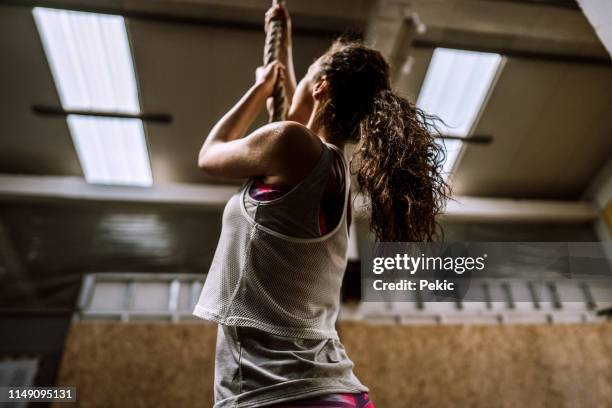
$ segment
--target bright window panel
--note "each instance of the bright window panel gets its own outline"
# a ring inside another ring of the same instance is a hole
[[[136,114],[141,112],[133,64],[124,19],[118,16],[34,7],[33,13],[63,108],[67,110],[84,110],[118,112]],[[86,180],[91,183],[149,186],[153,183],[142,121],[138,119],[125,119],[69,115],[67,121]]]
[[[501,63],[502,58],[499,54],[440,48],[435,48],[426,76],[417,101],[417,106],[426,112],[437,116],[446,123],[439,126],[440,132],[444,135],[465,137],[470,134]],[[446,140],[445,144],[448,151],[445,166],[447,172],[451,170],[459,154],[462,142]]]
[[[89,183],[106,184],[118,184],[144,186],[149,186],[153,183],[142,121],[138,119],[126,119],[73,115],[68,115],[67,121],[86,179]]]
[[[42,8],[34,8],[33,13],[60,97],[63,107],[68,110],[73,109],[112,111],[131,113],[138,113],[140,109],[136,81],[124,19],[120,16]]]

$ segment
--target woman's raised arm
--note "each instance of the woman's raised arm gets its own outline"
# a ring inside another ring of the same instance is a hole
[[[219,156],[230,156],[228,158],[235,156],[238,150],[250,147],[261,149],[260,145],[252,146],[252,140],[240,143],[235,143],[241,141],[263,107],[266,100],[272,93],[276,79],[284,77],[284,66],[278,62],[274,62],[265,67],[258,68],[255,82],[235,105],[213,126],[201,148],[198,157],[198,165],[202,170],[213,173],[217,170],[215,164],[219,162]],[[265,127],[255,134],[265,132]]]
[[[277,61],[265,67],[258,68],[255,83],[235,105],[217,122],[208,135],[199,153],[198,160],[198,167],[209,175],[233,178],[245,178],[257,176],[275,176],[287,182],[292,182],[300,175],[304,167],[310,166],[321,151],[321,142],[299,123],[286,121],[270,123],[254,131],[245,137],[246,133],[263,107],[266,99],[272,94],[276,77],[284,78],[284,66]]]

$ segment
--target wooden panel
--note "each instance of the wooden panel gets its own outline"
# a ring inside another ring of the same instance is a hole
[[[342,328],[343,340],[349,354],[356,364],[356,375],[369,386],[377,408],[424,407],[604,407],[612,400],[612,325],[502,326],[442,326],[434,327],[368,326],[361,324],[344,324]]]
[[[67,340],[60,375],[60,383],[76,387],[80,407],[193,407],[210,408],[213,404],[213,376],[216,327],[202,324],[162,324],[81,323],[72,325]],[[55,404],[59,408],[65,404]]]
[[[349,355],[356,363],[355,374],[369,387],[377,408],[440,407],[604,407],[612,400],[612,324],[573,325],[477,326],[411,326],[371,325],[360,323],[341,323],[339,330]],[[60,377],[60,384],[77,386],[80,404],[89,407],[141,407],[156,406],[211,407],[212,403],[213,360],[216,328],[205,324],[121,324],[81,323],[72,325],[66,345]]]

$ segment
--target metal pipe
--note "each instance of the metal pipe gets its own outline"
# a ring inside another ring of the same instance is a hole
[[[39,105],[32,105],[32,112],[38,115],[49,116],[60,116],[64,117],[70,115],[77,115],[101,117],[115,118],[138,119],[147,122],[153,122],[167,124],[171,123],[173,119],[170,114],[162,113],[139,113],[135,114],[123,112],[104,111],[82,110],[68,110],[58,107]]]

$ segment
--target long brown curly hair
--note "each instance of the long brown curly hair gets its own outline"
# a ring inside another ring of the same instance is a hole
[[[350,161],[351,173],[356,174],[361,193],[366,189],[371,212],[370,227],[379,242],[407,242],[432,241],[437,238],[440,232],[437,215],[441,213],[450,194],[450,189],[442,172],[446,151],[435,139],[439,119],[422,111],[408,100],[394,93],[391,89],[389,75],[390,68],[381,53],[358,42],[340,39],[335,41],[329,49],[318,61],[318,69],[315,79],[325,77],[329,85],[329,96],[315,119],[326,128],[332,141],[357,142],[355,153]]]

